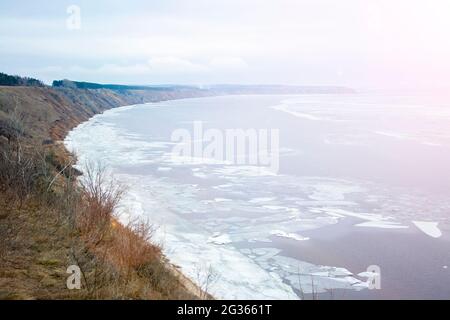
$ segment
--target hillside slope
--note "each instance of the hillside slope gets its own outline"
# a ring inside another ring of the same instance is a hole
[[[60,142],[70,129],[96,114],[111,108],[138,103],[187,97],[202,94],[194,91],[168,92],[93,90],[41,87],[0,87],[0,299],[189,299],[208,298],[209,296],[187,279],[164,258],[159,247],[151,243],[152,226],[135,221],[127,226],[119,225],[114,216],[113,210],[122,193],[103,182],[101,177],[95,176],[90,185],[79,187],[73,187],[77,172],[70,167],[71,157]],[[68,290],[66,286],[67,277],[66,270],[69,265],[78,265],[83,272],[82,290]]]
[[[176,91],[172,90],[168,91],[162,90],[157,91],[139,90],[123,90],[119,91],[103,89],[98,90],[43,87],[10,87],[0,86],[0,119],[4,119],[13,115],[21,117],[27,131],[35,138],[59,140],[63,139],[66,133],[75,126],[96,114],[112,108],[121,106],[181,98],[204,96],[210,94],[205,91],[193,89]]]

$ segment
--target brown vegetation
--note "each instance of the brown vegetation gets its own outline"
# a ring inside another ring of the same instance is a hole
[[[82,177],[80,186],[76,181],[80,173],[71,167],[73,160],[62,145],[53,141],[62,137],[67,130],[96,113],[113,106],[124,104],[121,96],[116,102],[113,96],[104,98],[117,93],[93,92],[83,89],[73,101],[67,97],[75,91],[62,93],[49,88],[15,88],[0,88],[0,119],[4,125],[0,137],[0,299],[194,299],[207,296],[186,280],[173,266],[169,265],[158,246],[152,243],[153,228],[149,222],[135,221],[125,226],[120,224],[114,213],[124,189],[108,180],[104,170],[98,166],[91,166]],[[77,265],[82,271],[82,290],[68,290],[66,284],[68,276],[66,269],[72,265]],[[110,102],[110,107],[99,101],[100,97]],[[82,99],[92,99],[90,104],[83,104]]]
[[[71,174],[59,175],[53,179],[58,173],[48,162],[50,152],[46,149],[21,151],[18,142],[10,146],[2,145],[0,185],[2,189],[0,223],[0,298],[16,299],[182,299],[196,298],[194,294],[190,293],[179,278],[168,268],[159,248],[151,243],[152,229],[150,224],[138,221],[125,226],[118,223],[114,212],[124,190],[113,183],[107,182],[103,169],[96,167],[88,168],[80,188],[74,184],[74,178]],[[82,290],[69,291],[66,286],[66,269],[71,265],[78,265],[82,272]]]

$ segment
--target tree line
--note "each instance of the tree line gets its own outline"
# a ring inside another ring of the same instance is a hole
[[[4,73],[0,73],[0,85],[3,86],[37,86],[42,87],[46,85],[41,81],[33,78],[27,77],[22,77],[15,75],[9,75]]]

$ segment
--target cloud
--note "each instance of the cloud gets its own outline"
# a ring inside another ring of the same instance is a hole
[[[149,79],[156,76],[165,76],[169,77],[186,76],[203,76],[212,75],[219,71],[231,73],[236,72],[248,67],[247,63],[240,57],[214,57],[209,62],[203,63],[195,63],[187,59],[171,56],[161,57],[153,57],[142,63],[126,64],[108,64],[92,67],[74,65],[66,67],[60,66],[50,66],[38,69],[33,73],[40,74],[44,74],[48,78],[62,73],[67,74],[67,77],[91,77],[99,74],[110,77],[131,77],[136,76],[143,77],[148,76]]]
[[[436,0],[429,3],[421,0],[379,0],[369,5],[365,2],[354,0],[339,2],[332,0],[300,1],[290,0],[219,0],[215,1],[193,0],[188,2],[179,0],[161,1],[130,0],[127,4],[117,1],[81,1],[82,30],[71,31],[66,28],[66,4],[57,4],[48,0],[34,3],[0,1],[0,70],[43,78],[72,78],[120,83],[124,81],[142,83],[149,82],[227,82],[305,84],[328,84],[358,86],[396,86],[402,78],[413,84],[449,82],[448,72],[450,65],[449,18],[450,0]]]
[[[106,64],[94,67],[90,67],[75,65],[66,67],[58,66],[50,66],[39,69],[39,72],[49,74],[63,72],[70,74],[88,75],[101,74],[115,76],[130,76],[153,75],[171,75],[194,74],[204,73],[210,71],[207,66],[193,63],[188,60],[175,57],[154,57],[143,63],[127,64]]]
[[[216,57],[211,60],[209,64],[211,68],[217,69],[220,70],[237,70],[244,69],[248,68],[248,64],[242,58],[238,57]]]
[[[175,74],[198,73],[203,73],[209,71],[208,67],[200,64],[196,64],[188,60],[170,56],[168,57],[163,57],[151,58],[148,62],[147,66],[150,71],[154,73],[161,74]]]

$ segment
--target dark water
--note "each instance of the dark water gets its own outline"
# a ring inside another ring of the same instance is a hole
[[[318,264],[347,266],[350,270],[363,271],[370,265],[378,265],[381,269],[381,290],[365,290],[357,292],[348,290],[336,290],[332,293],[326,293],[319,295],[319,299],[450,299],[450,241],[448,234],[439,240],[434,239],[416,231],[408,230],[397,231],[380,229],[361,230],[353,228],[353,223],[357,223],[351,219],[334,226],[330,226],[304,233],[305,236],[311,237],[311,241],[296,244],[283,240],[278,240],[285,249],[283,253],[298,259]],[[306,297],[312,299],[312,295]]]

